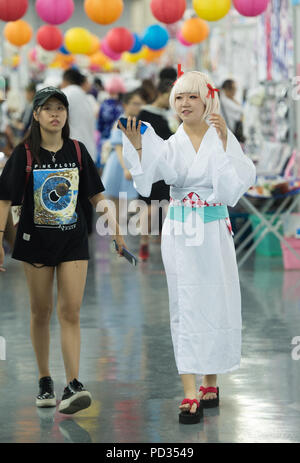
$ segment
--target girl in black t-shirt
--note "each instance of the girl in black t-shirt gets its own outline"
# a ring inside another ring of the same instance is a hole
[[[91,395],[78,380],[79,374],[80,340],[80,323],[79,316],[86,279],[89,255],[87,226],[81,204],[82,198],[88,198],[95,208],[99,201],[105,201],[103,194],[104,188],[95,166],[84,145],[79,143],[80,150],[76,151],[76,145],[69,137],[68,110],[68,101],[64,93],[53,87],[48,87],[36,93],[33,104],[34,114],[28,137],[25,142],[29,147],[32,159],[32,170],[26,184],[26,173],[27,157],[24,143],[16,148],[7,162],[0,178],[0,272],[3,272],[4,254],[2,239],[10,207],[22,204],[22,210],[12,257],[23,262],[30,296],[31,312],[31,336],[39,371],[39,394],[36,399],[36,406],[41,407],[57,406],[53,383],[49,369],[49,326],[53,305],[53,287],[55,266],[57,271],[57,309],[61,330],[61,343],[67,382],[59,409],[61,413],[71,414],[88,407],[91,402]],[[108,210],[109,222],[121,256],[125,243],[107,203],[103,202]]]

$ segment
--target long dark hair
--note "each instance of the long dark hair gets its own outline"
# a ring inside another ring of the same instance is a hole
[[[28,144],[34,160],[40,165],[41,165],[40,157],[39,156],[41,144],[41,135],[40,126],[39,122],[35,120],[34,116],[32,114],[32,119],[31,124],[21,144]],[[70,135],[69,116],[68,109],[67,111],[67,119],[65,124],[62,130],[62,138],[65,140],[69,139]]]

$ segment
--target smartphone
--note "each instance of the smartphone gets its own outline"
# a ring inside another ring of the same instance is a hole
[[[121,123],[126,130],[127,126],[127,118],[121,118],[119,119]],[[147,126],[147,125],[142,122],[141,127],[141,134],[144,134],[148,127]],[[138,126],[139,120],[136,120],[136,129]]]
[[[123,248],[122,254],[133,266],[137,266],[138,261],[136,257],[132,254],[125,248]],[[113,241],[116,251],[118,251],[118,246],[115,240],[113,240]]]

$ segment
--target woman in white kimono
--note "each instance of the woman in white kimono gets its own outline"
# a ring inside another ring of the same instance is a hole
[[[140,134],[141,120],[136,129],[136,120],[129,119],[126,130],[119,122],[119,127],[123,132],[123,153],[125,162],[132,175],[136,189],[142,196],[149,196],[152,183],[162,179],[171,186],[170,193],[171,198],[168,213],[162,229],[162,256],[167,278],[169,296],[171,332],[177,369],[183,383],[185,398],[180,406],[179,421],[183,423],[198,423],[203,413],[202,407],[218,406],[220,389],[216,387],[218,374],[230,372],[239,368],[241,353],[241,299],[236,256],[227,206],[235,206],[241,196],[255,183],[256,173],[254,164],[243,152],[237,140],[220,115],[219,98],[207,76],[199,72],[193,71],[184,74],[176,81],[170,96],[170,104],[183,122],[175,134],[165,141],[159,138],[149,124],[145,134]],[[203,375],[203,382],[198,395],[195,375]],[[190,237],[194,230],[194,238]]]

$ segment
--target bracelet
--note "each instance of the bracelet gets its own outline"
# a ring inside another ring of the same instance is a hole
[[[142,148],[134,148],[138,151],[139,150],[142,150]]]
[[[4,230],[0,230],[0,232],[4,233],[6,231]]]

